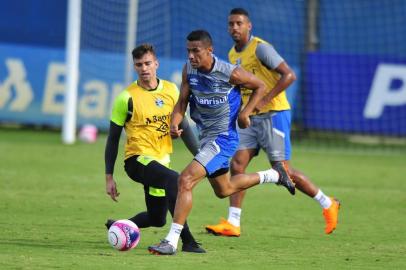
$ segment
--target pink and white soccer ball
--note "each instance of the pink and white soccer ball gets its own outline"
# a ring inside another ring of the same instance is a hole
[[[137,225],[133,222],[129,220],[116,220],[111,226],[108,231],[108,240],[111,246],[116,249],[121,251],[125,251],[130,250],[136,247],[139,242],[140,238],[140,231]]]

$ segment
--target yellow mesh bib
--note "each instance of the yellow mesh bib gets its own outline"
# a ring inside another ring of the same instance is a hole
[[[280,75],[275,71],[267,69],[260,61],[256,56],[256,48],[259,43],[267,43],[267,42],[257,37],[253,37],[249,43],[243,51],[237,52],[234,47],[231,48],[228,55],[229,56],[229,60],[232,64],[236,64],[240,66],[244,69],[254,74],[259,78],[266,83],[268,92],[274,87],[279,79]],[[276,111],[287,110],[291,108],[286,97],[285,90],[277,96],[269,103],[258,113],[265,113],[271,111]],[[252,90],[245,88],[241,88],[242,97],[243,105],[247,104]]]

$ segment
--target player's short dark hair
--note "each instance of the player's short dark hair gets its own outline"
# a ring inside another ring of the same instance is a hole
[[[209,33],[205,30],[199,29],[200,30],[195,30],[189,33],[187,37],[187,40],[190,41],[200,41],[207,45],[208,46],[212,46],[212,39]]]
[[[249,14],[248,11],[243,8],[234,8],[230,11],[229,15],[243,15],[247,17],[248,18],[249,18]]]
[[[138,46],[132,50],[132,55],[133,59],[139,59],[144,55],[147,53],[151,53],[155,58],[156,56],[155,50],[153,46],[154,45],[147,43],[145,43]]]

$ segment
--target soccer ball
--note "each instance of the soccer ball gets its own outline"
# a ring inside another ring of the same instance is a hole
[[[116,249],[122,251],[127,251],[132,249],[136,247],[140,239],[140,231],[137,225],[133,222],[129,220],[116,220],[111,226],[108,231],[108,240],[111,246]]]

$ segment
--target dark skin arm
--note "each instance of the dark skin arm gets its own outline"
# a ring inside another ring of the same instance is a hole
[[[294,72],[288,65],[286,62],[283,62],[277,66],[274,70],[282,76],[280,78],[274,87],[262,98],[260,102],[257,103],[256,108],[258,111],[271,101],[273,98],[280,94],[280,93],[286,89],[296,80],[296,76]]]
[[[180,95],[172,113],[171,118],[170,133],[173,138],[177,138],[182,135],[183,130],[178,128],[183,119],[189,102],[190,90],[189,85],[187,81],[187,78],[186,65],[185,65],[182,72],[182,80],[180,88]]]
[[[249,115],[256,110],[258,103],[262,100],[265,93],[266,87],[265,83],[253,74],[237,66],[232,73],[230,79],[230,83],[244,87],[250,89],[253,91],[246,106],[240,111],[238,118],[238,124],[240,128],[246,128],[250,126],[250,122]]]

